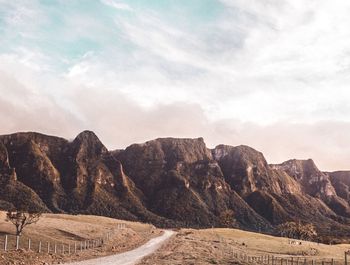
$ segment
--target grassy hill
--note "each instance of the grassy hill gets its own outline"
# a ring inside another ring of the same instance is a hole
[[[159,234],[160,231],[156,230],[152,225],[135,222],[129,222],[105,217],[84,215],[45,214],[41,218],[38,223],[27,227],[22,236],[20,242],[20,250],[16,251],[12,250],[5,253],[3,250],[4,236],[9,234],[9,246],[13,249],[15,244],[14,235],[15,230],[13,225],[5,221],[6,212],[0,212],[0,265],[15,264],[21,264],[24,260],[26,265],[43,264],[46,262],[56,264],[63,261],[80,260],[122,252],[132,249],[143,244],[151,238]],[[81,252],[79,250],[77,254],[64,255],[60,254],[62,243],[66,245],[66,250],[69,243],[73,247],[74,243],[103,237],[108,232],[114,232],[112,239],[103,247]],[[49,255],[43,253],[39,254],[37,253],[39,241],[42,241],[43,249],[46,253],[46,242],[50,242],[52,249],[54,243],[57,242],[58,253]],[[126,225],[126,229],[117,229],[120,222]],[[29,237],[31,241],[32,252],[27,250]]]
[[[277,237],[234,229],[208,229],[204,230],[184,229],[179,231],[175,238],[164,246],[160,251],[153,255],[144,259],[140,264],[145,265],[157,264],[158,265],[182,265],[199,264],[203,265],[216,264],[224,265],[225,264],[256,264],[258,263],[244,261],[244,259],[236,258],[234,253],[259,257],[268,255],[280,258],[288,258],[289,260],[293,257],[295,263],[299,257],[300,263],[306,259],[311,265],[311,260],[317,260],[317,264],[321,264],[321,261],[329,261],[333,258],[336,264],[343,264],[344,256],[344,252],[350,248],[350,245],[343,244],[341,245],[328,245],[305,241],[296,241],[302,244],[290,244],[288,238]]]

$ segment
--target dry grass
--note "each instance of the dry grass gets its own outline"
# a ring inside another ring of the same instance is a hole
[[[258,256],[267,255],[284,258],[289,257],[299,258],[310,260],[324,260],[329,261],[333,258],[341,264],[344,258],[344,252],[350,248],[350,245],[335,245],[331,246],[327,245],[304,241],[300,241],[302,245],[293,245],[289,244],[289,239],[286,238],[276,237],[233,229],[211,229],[203,230],[183,229],[167,244],[163,247],[155,254],[144,259],[140,264],[145,265],[150,265],[154,264],[161,265],[197,265],[218,264],[222,265],[229,264],[245,264],[242,260],[235,259],[233,253],[239,253],[246,254],[250,256]]]
[[[255,254],[268,254],[278,256],[297,256],[308,257],[316,259],[330,259],[334,258],[340,260],[344,259],[344,252],[350,249],[350,244],[328,245],[305,241],[299,241],[302,245],[291,245],[288,238],[277,237],[239,230],[233,229],[215,229],[204,230],[206,234],[215,234],[222,238],[230,244],[241,245],[244,243],[246,245],[243,249],[254,255]]]
[[[156,229],[151,225],[134,222],[129,222],[105,217],[77,215],[49,214],[44,214],[38,223],[27,227],[21,238],[20,251],[3,252],[3,243],[5,234],[14,234],[15,230],[13,225],[5,221],[5,212],[0,212],[0,265],[15,264],[23,264],[27,265],[48,263],[49,264],[56,264],[64,261],[79,260],[112,254],[126,251],[139,246],[160,233],[160,231]],[[99,238],[103,237],[107,232],[116,231],[111,241],[103,247],[93,250],[85,251],[70,255],[58,255],[39,254],[35,251],[27,251],[27,241],[30,237],[32,241],[32,249],[37,250],[39,241],[43,242],[43,249],[46,249],[46,242],[52,243],[57,242],[60,249],[61,243],[73,245],[75,241],[80,241]],[[116,230],[118,223],[126,223],[126,229],[120,230]],[[12,236],[12,241],[8,242],[14,247],[14,236]]]

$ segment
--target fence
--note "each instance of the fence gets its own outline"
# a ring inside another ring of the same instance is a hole
[[[219,234],[213,231],[213,235],[216,235],[218,238],[217,242],[221,244],[222,251],[229,253],[229,257],[233,257],[237,260],[245,264],[251,264],[274,265],[350,265],[350,252],[345,252],[344,258],[343,260],[339,259],[331,258],[326,259],[309,257],[295,256],[294,257],[285,255],[268,255],[264,254],[258,255],[250,255],[247,251],[233,247],[226,239]]]
[[[325,260],[316,260],[308,258],[294,257],[277,257],[270,255],[268,255],[254,256],[241,253],[233,253],[234,257],[239,260],[243,261],[249,264],[254,264],[277,265],[343,265],[343,264],[347,265],[347,262],[344,263],[338,260],[339,261],[333,260],[335,259]]]
[[[68,255],[77,253],[79,251],[89,250],[101,247],[110,240],[113,236],[118,230],[126,228],[126,224],[122,223],[118,223],[116,228],[106,233],[98,238],[86,240],[74,241],[70,243],[64,243],[56,241],[53,242],[40,240],[33,240],[29,237],[25,238],[18,236],[9,235],[5,235],[0,238],[0,249],[5,252],[13,250],[17,250],[22,249],[30,251],[34,251],[39,253],[58,254]]]

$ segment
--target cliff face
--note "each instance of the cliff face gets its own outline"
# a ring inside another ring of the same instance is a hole
[[[0,146],[0,154],[2,158],[2,171],[6,170],[6,165],[12,165],[8,170],[15,172],[16,178],[15,184],[23,186],[38,197],[33,203],[33,207],[37,204],[44,205],[45,209],[55,212],[86,213],[104,215],[135,220],[142,218],[157,219],[152,214],[147,212],[142,205],[140,192],[134,186],[132,182],[124,173],[120,162],[113,160],[108,151],[93,132],[85,131],[80,134],[71,142],[60,138],[33,133],[22,133],[4,136],[0,136],[0,141],[4,144]],[[4,181],[9,178],[9,173],[0,175],[1,180]],[[12,199],[13,195],[7,202],[16,204],[16,198]],[[6,185],[4,194],[8,194],[9,186]],[[15,185],[11,183],[11,190],[16,190]],[[4,158],[7,153],[9,158]]]
[[[319,171],[312,160],[301,161],[291,160],[278,165],[269,165],[261,153],[247,146],[234,146],[220,145],[212,150],[207,148],[202,138],[188,139],[163,138],[140,144],[134,144],[123,150],[109,151],[92,131],[84,131],[72,141],[36,133],[19,133],[0,137],[0,208],[5,209],[16,207],[39,209],[55,212],[86,213],[150,222],[162,226],[192,226],[199,227],[222,226],[221,218],[224,213],[232,211],[234,222],[244,228],[270,230],[274,226],[289,220],[301,220],[314,223],[320,230],[325,231],[330,228],[341,231],[346,235],[350,233],[346,225],[350,220],[349,201],[350,173],[326,173]]]
[[[285,171],[289,175],[293,177],[294,179],[300,183],[304,192],[312,196],[318,197],[325,198],[332,196],[337,196],[334,187],[333,187],[328,174],[322,172],[318,169],[313,160],[297,160],[293,159],[285,162],[279,165],[272,165],[273,168]]]
[[[147,207],[153,212],[169,219],[177,221],[184,225],[208,226],[215,225],[220,225],[220,213],[224,212],[229,209],[234,209],[239,222],[246,226],[260,224],[267,227],[267,222],[252,210],[231,188],[225,181],[221,169],[218,164],[213,158],[210,150],[208,150],[202,138],[196,139],[180,139],[167,138],[151,141],[144,144],[133,145],[129,147],[124,151],[118,153],[116,157],[124,166],[126,174],[130,177],[141,190],[146,197]]]
[[[349,203],[350,203],[350,171],[336,171],[338,172],[327,173],[330,177],[330,179],[336,191],[337,195],[345,200]]]
[[[10,166],[9,155],[6,147],[0,139],[0,209],[27,209],[31,211],[41,210],[46,211],[48,210],[46,206],[41,199],[32,189],[25,185],[21,182],[17,180],[17,175],[15,169]]]
[[[279,171],[270,167],[264,158],[263,154],[247,146],[231,147],[233,146],[218,145],[213,151],[213,156],[218,162],[222,170],[226,180],[240,195],[244,196],[256,191],[264,191],[277,194],[288,193],[299,193],[301,189],[300,185],[293,179],[282,171]]]

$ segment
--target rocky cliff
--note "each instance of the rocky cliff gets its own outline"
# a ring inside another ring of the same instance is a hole
[[[72,141],[36,133],[22,133],[0,136],[0,208],[28,208],[54,212],[87,213],[148,222],[161,226],[185,226],[200,227],[223,226],[222,218],[228,213],[236,226],[247,229],[272,231],[274,226],[290,220],[300,220],[314,223],[322,233],[326,233],[332,229],[342,231],[343,235],[350,235],[348,226],[350,214],[349,200],[350,174],[345,172],[325,173],[320,171],[312,160],[291,160],[278,165],[269,165],[261,152],[247,146],[235,146],[220,145],[212,150],[207,148],[202,138],[194,139],[185,139],[165,138],[153,140],[142,144],[134,144],[123,150],[109,151],[92,131],[83,131]]]

